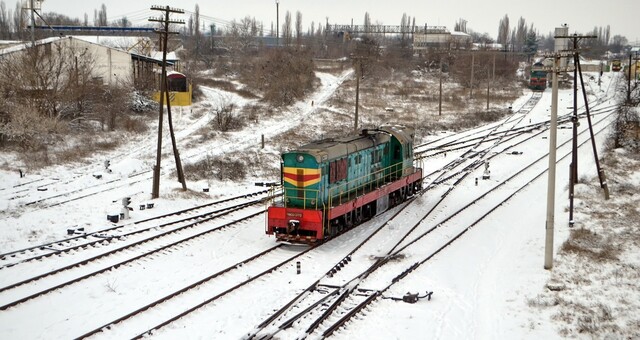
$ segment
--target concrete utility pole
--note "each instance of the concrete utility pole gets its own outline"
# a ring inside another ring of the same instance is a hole
[[[161,89],[160,94],[159,117],[158,136],[157,151],[156,164],[154,167],[153,175],[152,198],[159,198],[160,177],[161,161],[162,137],[162,132],[164,100],[165,100],[169,106],[169,99],[166,76],[166,65],[167,43],[169,34],[178,34],[178,32],[169,32],[169,24],[173,23],[184,24],[184,21],[173,21],[169,20],[170,13],[184,13],[184,10],[172,9],[168,6],[164,7],[156,6],[152,6],[151,10],[165,11],[165,18],[149,19],[149,21],[163,23],[163,30],[156,31],[161,35],[163,43],[163,53],[161,81],[160,84]],[[185,185],[184,180],[183,182],[183,188]],[[176,150],[174,148],[174,155]]]
[[[551,269],[553,265],[554,222],[555,208],[555,188],[556,166],[557,121],[558,95],[558,75],[560,64],[560,56],[554,56],[554,67],[552,77],[552,102],[550,122],[549,154],[547,202],[545,246],[545,256],[544,269]]]

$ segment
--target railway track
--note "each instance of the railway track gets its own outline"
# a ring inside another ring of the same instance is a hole
[[[282,313],[274,313],[275,317],[270,318],[256,328],[258,331],[253,331],[246,335],[247,338],[266,338],[277,337],[279,330],[290,328],[294,324],[299,324],[302,316],[291,316],[285,313],[293,308],[306,311],[306,313],[312,313],[323,315],[319,318],[311,317],[312,321],[307,323],[308,327],[303,333],[299,333],[297,336],[307,335],[312,333],[335,311],[341,309],[345,311],[351,307],[345,309],[337,307],[349,297],[353,291],[348,284],[341,286],[333,286],[327,285],[323,288],[317,289],[322,285],[318,282],[314,282],[298,296],[285,306]],[[348,255],[336,262],[334,266],[327,271],[327,275],[333,276],[343,267],[350,263],[354,253],[366,244],[370,238],[367,238],[357,246]],[[360,289],[356,295],[364,302],[355,303],[351,301],[352,306],[366,305],[377,298],[381,293],[374,290]],[[138,335],[143,336],[154,334],[162,327],[166,326],[167,323],[162,323]],[[387,229],[384,224],[372,232],[370,237],[374,237],[379,230]],[[272,324],[276,318],[282,323],[277,327]],[[337,329],[338,325],[327,328],[332,331]],[[472,169],[467,169],[459,173],[469,173]],[[328,305],[330,305],[320,313],[317,308],[323,309]],[[380,262],[376,267],[389,261],[385,259],[384,263]],[[384,257],[391,260],[396,256]],[[176,318],[185,316],[187,314],[182,314]],[[358,278],[363,279],[363,273]],[[309,298],[309,296],[314,296],[314,298]]]
[[[0,270],[23,263],[73,251],[81,250],[93,245],[109,243],[127,238],[134,235],[155,230],[160,230],[173,225],[203,218],[213,214],[219,214],[247,203],[251,204],[258,200],[267,199],[268,190],[263,190],[242,195],[235,196],[201,205],[129,223],[114,224],[108,227],[74,236],[20,249],[14,250],[0,254]],[[237,201],[247,201],[236,205],[232,203]]]
[[[215,271],[204,278],[185,284],[183,288],[168,293],[164,291],[162,296],[155,296],[153,301],[147,300],[145,305],[107,322],[95,323],[99,325],[79,337],[93,336],[118,337],[123,333],[127,338],[132,336],[130,332],[122,333],[118,329],[121,324],[131,321],[130,323],[138,323],[139,318],[146,318],[153,314],[158,313],[158,309],[170,310],[174,311],[159,318],[154,318],[146,324],[156,325],[133,335],[137,338],[157,334],[162,331],[166,331],[164,335],[169,334],[180,327],[164,327],[171,324],[179,323],[182,318],[205,308],[213,308],[217,304],[228,306],[233,303],[233,294],[244,294],[260,285],[266,284],[263,280],[268,280],[269,275],[283,275],[282,271],[291,269],[294,265],[293,261],[299,257],[285,258],[282,262],[267,260],[263,261],[274,265],[252,269],[244,274],[240,269],[246,265],[252,267],[262,256],[269,257],[280,257],[274,253],[283,247],[274,247],[257,254],[253,253],[244,260],[232,263],[224,269]],[[367,244],[382,244],[377,242],[365,242],[356,247],[353,252],[336,260],[326,271],[324,279],[329,278],[326,283],[316,279],[310,287],[315,287],[309,290],[305,290],[305,295],[300,304],[294,303],[287,305],[300,309],[308,310],[321,317],[294,317],[295,315],[289,312],[276,318],[280,325],[285,325],[280,332],[281,337],[289,334],[285,331],[295,328],[295,333],[303,328],[300,328],[301,320],[305,320],[306,327],[301,334],[322,334],[328,336],[338,329],[352,316],[357,314],[361,309],[375,301],[385,293],[384,287],[372,289],[360,287],[373,285],[372,281],[365,281],[369,276],[375,273],[375,270],[365,276],[362,271],[349,274],[356,276],[360,281],[351,281],[347,284],[337,285],[331,283],[348,274],[344,268],[358,266],[353,259],[359,256],[355,255],[358,250],[366,253],[371,251],[360,250]],[[239,276],[251,276],[243,281],[237,279],[236,284],[212,296],[212,293],[195,298],[190,297],[178,298],[183,294],[193,294],[197,290],[208,290],[205,285],[210,284],[217,286],[223,277],[231,272]],[[375,259],[373,263],[379,263],[376,268],[394,263],[401,258],[401,252],[412,248],[403,244],[391,250],[397,253],[392,256],[385,256]],[[271,324],[260,330],[264,333],[250,331],[251,337],[257,337],[258,333],[267,337],[272,337],[276,335],[273,331],[280,328]],[[394,270],[396,279],[393,283],[398,282],[420,265],[414,265],[399,272]],[[461,169],[452,167],[449,172],[456,172],[460,175],[469,174],[478,169],[478,167],[468,167]],[[501,138],[494,133],[477,145],[489,143],[489,139],[496,138],[492,141],[499,141],[502,147],[506,150],[504,138]],[[308,255],[304,261],[311,261],[319,255],[312,253],[323,250],[310,247],[302,256]],[[185,300],[196,300],[203,301],[184,309]],[[443,195],[448,195],[442,187],[435,186],[429,189],[431,194],[440,189]],[[384,231],[390,229],[400,230],[384,224],[376,230]],[[483,157],[491,157],[491,150],[483,153]],[[329,242],[330,250],[340,246]],[[275,305],[273,300],[269,300],[266,304],[271,306]],[[477,149],[473,151],[477,155],[484,150]],[[396,216],[403,211],[398,208],[395,214]],[[371,233],[371,237],[376,237],[377,231]],[[467,232],[463,231],[453,241]],[[465,179],[456,179],[457,183]],[[416,197],[410,203],[421,198]],[[298,251],[289,251],[297,255]],[[338,322],[333,322],[336,318],[340,318]],[[432,258],[437,252],[427,257]],[[422,231],[416,229],[414,234]],[[179,314],[175,312],[181,307]],[[445,244],[438,252],[445,248]],[[352,232],[359,233],[357,229]],[[403,240],[409,239],[407,235]],[[167,250],[161,249],[159,253]],[[284,295],[273,294],[279,296],[286,296]],[[468,225],[467,230],[472,227]],[[495,209],[501,205],[496,205]],[[254,325],[259,323],[254,321]]]
[[[70,262],[43,273],[34,273],[24,268],[25,264],[18,266],[9,276],[11,268],[4,269],[5,274],[15,280],[0,288],[0,310],[6,310],[59,289],[112,270],[163,254],[194,240],[204,237],[209,237],[214,232],[223,231],[253,217],[263,214],[264,210],[262,199],[239,204],[217,213],[210,212],[172,223],[177,223],[178,227],[128,242],[124,245],[105,250],[96,247],[96,253],[78,257],[70,257]],[[16,274],[26,272],[26,277],[21,277]],[[214,225],[212,221],[223,221],[218,225]]]
[[[393,239],[397,241],[386,254],[377,257],[373,260],[367,255],[372,253],[371,249],[363,249],[361,255],[354,251],[337,268],[345,266],[355,267],[355,270],[332,270],[314,286],[311,286],[280,310],[262,323],[246,338],[255,339],[322,337],[329,336],[364,308],[380,297],[392,286],[401,280],[414,270],[434,257],[504,204],[546,172],[527,174],[527,171],[536,170],[535,164],[546,160],[546,154],[538,158],[510,177],[456,211],[447,213],[446,217],[436,222],[425,223],[426,219],[451,191],[447,191],[430,210],[401,237],[392,237],[391,233],[381,234],[379,238],[386,241]],[[497,204],[483,204],[481,201],[491,196],[495,200],[495,194],[502,195]],[[565,150],[565,155],[558,160],[558,163],[570,155],[569,140],[558,147]],[[508,183],[513,186],[514,179],[524,177],[515,191],[503,187]],[[408,266],[403,258],[416,258],[419,254],[423,258]],[[382,266],[395,266],[399,268],[390,270],[378,271]],[[476,216],[471,223],[466,222],[470,211]],[[408,215],[401,218],[405,226],[411,220]],[[465,214],[464,219],[454,220],[460,214]],[[385,242],[371,242],[378,247]],[[408,240],[410,235],[414,235],[414,239]],[[580,144],[588,143],[588,138]],[[425,225],[430,227],[425,230]]]

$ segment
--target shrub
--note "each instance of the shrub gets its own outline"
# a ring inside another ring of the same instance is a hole
[[[226,157],[208,157],[198,162],[189,164],[185,164],[184,169],[185,177],[189,180],[198,180],[214,178],[220,180],[241,180],[245,178],[246,174],[246,166],[241,160],[233,160]]]
[[[235,111],[235,104],[223,104],[216,109],[214,115],[214,119],[212,123],[215,129],[223,132],[238,129],[244,127],[245,120],[241,117]]]

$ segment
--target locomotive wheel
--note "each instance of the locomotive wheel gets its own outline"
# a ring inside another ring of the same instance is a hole
[[[355,213],[355,224],[359,224],[361,223],[363,219],[362,208],[358,208]]]
[[[404,202],[406,199],[406,191],[405,189],[407,188],[401,188],[400,191],[400,202]]]
[[[351,228],[353,224],[352,217],[353,216],[349,213],[344,215],[345,217],[345,221],[344,226],[347,228]]]

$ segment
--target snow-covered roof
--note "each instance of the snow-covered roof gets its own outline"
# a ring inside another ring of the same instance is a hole
[[[6,48],[0,49],[0,55],[8,54],[11,53],[23,50],[31,46],[32,43],[30,41],[28,42],[23,42]],[[41,45],[46,44],[63,39],[65,37],[49,37],[51,38],[47,38],[35,41],[36,46],[37,45]]]
[[[458,36],[462,37],[463,36],[470,37],[470,35],[464,32],[458,31],[452,31],[451,34],[453,36]]]

